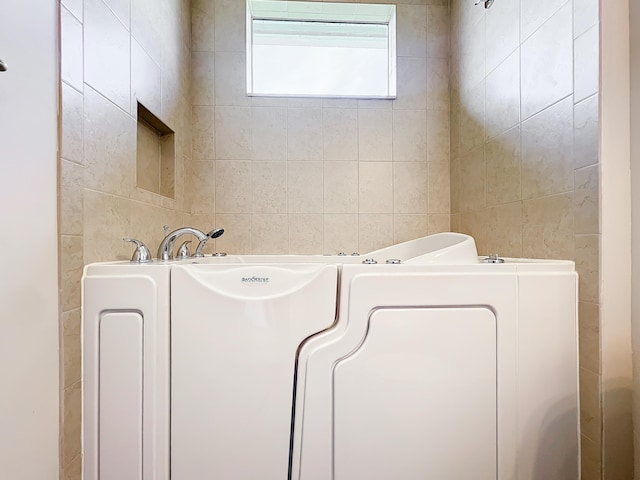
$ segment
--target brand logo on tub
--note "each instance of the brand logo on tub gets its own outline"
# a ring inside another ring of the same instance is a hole
[[[268,277],[262,277],[253,276],[249,277],[242,277],[240,281],[244,284],[253,286],[262,285],[266,284],[270,282],[270,278]]]

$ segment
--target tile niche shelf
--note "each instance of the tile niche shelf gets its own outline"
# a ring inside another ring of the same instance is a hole
[[[137,101],[137,138],[136,161],[136,184],[139,188],[170,198],[175,198],[175,136],[174,131],[142,104]]]

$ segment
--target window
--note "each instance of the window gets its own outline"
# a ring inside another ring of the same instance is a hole
[[[249,96],[295,96],[328,97],[382,98],[396,98],[395,5],[288,1],[290,0],[247,0],[247,87]]]

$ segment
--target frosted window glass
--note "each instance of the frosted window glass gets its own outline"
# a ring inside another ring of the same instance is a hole
[[[331,5],[344,6],[349,4],[329,4],[325,2],[272,2],[262,1],[259,8],[248,6],[248,57],[247,82],[249,95],[382,98],[395,98],[395,6],[384,5],[351,4],[352,12],[344,10],[328,11]],[[291,4],[286,11],[269,11],[264,4],[276,4],[281,10],[284,5]],[[305,4],[313,4],[308,8],[321,6],[326,12],[303,12]],[[375,7],[371,11],[364,7]]]

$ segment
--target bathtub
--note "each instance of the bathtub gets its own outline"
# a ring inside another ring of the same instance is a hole
[[[114,262],[86,266],[83,281],[83,472],[85,480],[191,480],[210,477],[228,480],[385,480],[392,478],[419,480],[579,478],[579,448],[576,303],[577,290],[574,264],[565,261],[506,259],[504,263],[485,263],[478,258],[472,237],[450,233],[425,237],[358,256],[226,256],[142,265]]]

